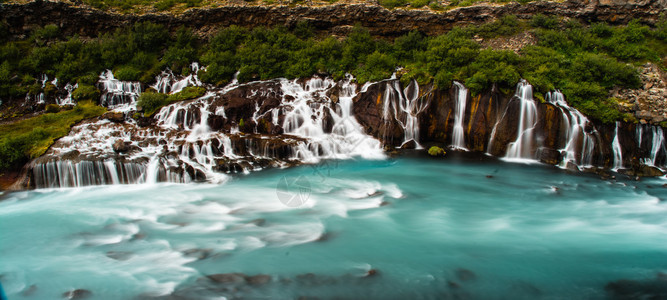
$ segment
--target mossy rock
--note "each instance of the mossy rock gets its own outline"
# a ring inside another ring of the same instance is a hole
[[[429,148],[428,153],[430,156],[435,157],[440,157],[445,156],[446,153],[444,149],[441,148],[436,146],[433,146]]]

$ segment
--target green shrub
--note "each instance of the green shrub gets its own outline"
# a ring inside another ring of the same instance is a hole
[[[152,116],[156,112],[162,107],[168,104],[167,95],[162,93],[150,92],[143,92],[137,100],[137,107],[142,109],[145,116]]]
[[[559,22],[558,18],[554,16],[546,16],[542,14],[538,14],[534,15],[530,22],[530,25],[535,28],[554,29],[558,28]]]
[[[56,113],[60,111],[60,107],[56,104],[50,104],[46,105],[45,111],[48,113]]]
[[[402,7],[407,5],[407,4],[406,0],[379,0],[379,4],[384,7],[390,9],[398,7]]]
[[[80,84],[77,89],[75,89],[72,93],[72,98],[77,101],[89,100],[96,101],[100,98],[100,91],[95,86],[83,84]]]
[[[114,77],[119,80],[124,81],[137,81],[141,78],[142,72],[131,66],[122,66],[114,71]]]

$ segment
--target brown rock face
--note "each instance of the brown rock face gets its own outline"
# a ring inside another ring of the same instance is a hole
[[[49,24],[59,24],[66,35],[96,36],[100,32],[107,32],[138,21],[149,21],[165,25],[172,29],[182,26],[191,27],[201,35],[210,35],[220,27],[235,25],[248,27],[265,26],[284,26],[291,28],[301,21],[307,21],[317,30],[331,34],[346,34],[350,27],[359,24],[368,28],[373,35],[382,36],[398,36],[413,30],[419,30],[430,35],[443,33],[458,25],[483,23],[507,14],[514,14],[524,19],[538,13],[561,16],[589,22],[604,21],[617,24],[639,19],[653,24],[665,10],[665,0],[646,0],[640,1],[612,0],[556,2],[538,1],[525,4],[512,3],[504,5],[478,5],[439,12],[424,10],[406,10],[402,9],[388,10],[380,6],[357,4],[346,5],[342,4],[312,7],[302,6],[232,6],[215,8],[191,9],[180,15],[159,14],[125,15],[110,13],[81,6],[72,6],[63,2],[38,1],[25,4],[3,4],[0,8],[0,15],[5,16],[12,34],[16,36],[27,35],[33,27]]]

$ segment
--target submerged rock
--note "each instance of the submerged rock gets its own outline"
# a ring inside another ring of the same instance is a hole
[[[667,278],[658,274],[655,279],[642,281],[636,280],[621,279],[616,281],[610,282],[605,286],[605,289],[610,296],[615,299],[667,299]]]
[[[71,300],[78,299],[85,299],[91,296],[92,296],[92,292],[88,290],[82,289],[76,289],[63,293],[62,296],[67,299],[73,299]]]
[[[476,279],[477,278],[476,274],[472,271],[467,269],[461,268],[460,268],[456,270],[456,275],[458,279],[465,282],[466,281],[471,281]]]

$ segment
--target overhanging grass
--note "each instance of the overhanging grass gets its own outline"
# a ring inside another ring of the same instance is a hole
[[[9,124],[0,125],[0,169],[5,169],[22,165],[30,159],[38,157],[45,153],[48,148],[53,144],[55,140],[68,134],[72,126],[78,122],[85,119],[101,115],[107,110],[104,107],[98,106],[89,101],[81,102],[72,109],[55,113],[48,113],[32,118],[19,121]]]

